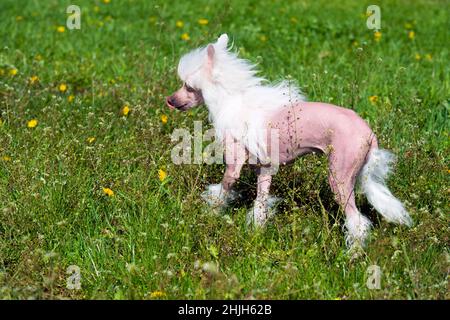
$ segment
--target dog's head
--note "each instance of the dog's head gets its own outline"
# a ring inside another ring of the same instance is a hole
[[[184,111],[204,103],[203,90],[214,83],[214,68],[217,52],[227,52],[228,36],[223,33],[216,42],[205,47],[197,49],[183,56],[180,60],[178,67],[178,74],[183,83],[182,87],[170,96],[166,97],[166,103],[169,108]]]

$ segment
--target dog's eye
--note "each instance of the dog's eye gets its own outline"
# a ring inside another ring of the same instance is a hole
[[[195,92],[196,90],[188,85],[186,84],[185,83],[186,90],[189,92]]]

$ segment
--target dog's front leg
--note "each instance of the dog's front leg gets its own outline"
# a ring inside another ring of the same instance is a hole
[[[231,201],[235,199],[236,195],[232,188],[235,182],[239,179],[241,170],[247,158],[247,153],[244,145],[235,139],[229,136],[227,136],[225,140],[225,155],[224,157],[226,165],[226,169],[221,184],[213,184],[208,186],[205,192],[203,192],[202,197],[211,207],[224,207]]]
[[[257,196],[254,202],[253,208],[248,212],[247,217],[247,224],[253,224],[257,227],[263,227],[267,221],[273,214],[275,212],[273,208],[280,199],[270,196],[269,193],[270,188],[272,179],[272,175],[265,173],[258,173],[257,186]]]
[[[272,177],[271,175],[263,174],[259,173],[257,180],[257,196],[254,202],[253,208],[248,212],[247,217],[247,223],[249,224],[253,223],[256,227],[260,227],[264,226],[267,220],[269,212],[268,200],[269,198],[269,191],[271,183]]]

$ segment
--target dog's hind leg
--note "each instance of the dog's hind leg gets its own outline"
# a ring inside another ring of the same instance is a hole
[[[350,248],[357,246],[364,246],[366,239],[369,234],[371,226],[370,220],[361,214],[356,206],[354,189],[357,175],[364,162],[364,157],[359,157],[357,152],[348,152],[344,153],[334,152],[330,155],[329,170],[329,180],[330,186],[334,194],[337,202],[345,213],[346,244]]]

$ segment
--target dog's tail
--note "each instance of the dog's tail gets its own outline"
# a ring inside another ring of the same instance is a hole
[[[370,152],[367,161],[363,167],[360,174],[360,178],[362,189],[368,200],[373,206],[387,221],[400,224],[411,226],[413,222],[410,216],[400,201],[395,197],[392,194],[386,185],[386,179],[392,170],[392,165],[395,160],[395,156],[388,151],[374,147]]]

